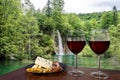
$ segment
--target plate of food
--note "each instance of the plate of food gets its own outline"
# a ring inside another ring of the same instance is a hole
[[[34,64],[32,64],[28,66],[27,65],[26,71],[32,73],[37,73],[41,74],[50,73],[54,73],[64,71],[66,67],[66,65],[62,63],[57,62],[53,62],[49,60],[39,57],[37,57]]]

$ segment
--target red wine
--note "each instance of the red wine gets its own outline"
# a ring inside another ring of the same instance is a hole
[[[94,52],[98,55],[99,55],[105,52],[108,48],[110,44],[110,41],[91,41],[89,42],[90,46],[90,47],[93,51]]]
[[[67,41],[68,48],[75,54],[78,54],[81,50],[82,52],[82,48],[83,49],[85,45],[85,41]]]

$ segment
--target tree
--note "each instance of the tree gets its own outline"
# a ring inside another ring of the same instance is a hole
[[[0,23],[3,23],[1,24],[0,25],[0,48],[1,46],[0,50],[0,54],[4,56],[5,57],[11,56],[13,54],[19,52],[18,47],[19,47],[18,45],[21,38],[21,34],[19,33],[20,27],[19,20],[20,22],[20,16],[22,12],[20,6],[21,6],[20,1],[21,0],[2,0],[0,3],[2,4],[1,7],[2,10],[1,15],[1,19]]]
[[[112,12],[108,11],[110,12],[105,12],[102,14],[101,21],[101,28],[102,28],[106,29],[110,27],[110,25],[114,24],[113,23],[113,19]]]
[[[45,11],[47,16],[50,17],[51,15],[51,4],[50,0],[48,0],[46,7],[46,11]]]
[[[52,7],[53,13],[54,11],[60,13],[63,11],[64,5],[64,0],[54,0],[50,3],[52,3]]]
[[[61,31],[63,27],[63,22],[62,13],[64,5],[64,1],[62,0],[54,0],[50,3],[52,3],[52,17],[55,22],[54,21],[55,25],[55,28],[59,30],[61,32],[63,31]]]
[[[81,21],[79,17],[75,14],[68,14],[67,19],[68,17],[68,23],[70,24],[73,29],[82,29],[83,31],[82,27],[83,28],[81,25]]]
[[[31,0],[23,0],[22,5],[22,9],[24,14],[26,14],[30,16],[34,14],[35,13],[35,9],[33,5],[30,1]]]
[[[118,18],[117,9],[115,5],[113,8],[113,23],[116,27],[118,23]]]
[[[44,13],[42,14],[43,18],[39,18],[40,28],[43,32],[49,34],[47,35],[51,35],[54,29],[55,30],[57,29],[60,30],[60,32],[61,32],[64,26],[63,27],[64,20],[62,14],[63,9],[64,5],[64,1],[62,0],[48,0],[48,1],[44,9],[43,10]]]
[[[31,38],[31,34],[35,34],[38,33],[39,30],[37,25],[37,21],[35,17],[34,18],[33,13],[30,7],[30,9],[27,9],[26,13],[23,11],[22,10],[23,7],[21,7],[21,1],[19,0],[2,0],[2,7],[1,5],[2,12],[1,19],[0,23],[3,23],[1,24],[0,25],[0,48],[1,46],[0,51],[1,52],[0,55],[1,55],[5,57],[9,57],[13,56],[19,58],[17,57],[22,57],[20,56],[24,54],[27,55],[28,53],[28,43],[30,44],[35,43],[33,44],[38,44],[38,42],[34,40],[31,41],[31,43],[29,43],[29,38]]]

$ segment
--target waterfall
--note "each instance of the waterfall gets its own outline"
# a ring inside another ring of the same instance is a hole
[[[59,30],[57,30],[58,38],[58,49],[59,47],[58,54],[60,55],[64,55],[63,45],[62,44],[62,40]]]
[[[63,62],[63,58],[64,52],[62,42],[62,40],[59,30],[55,31],[55,34],[53,35],[54,37],[55,43],[54,48],[56,55],[57,57],[58,55],[57,60],[59,62]]]

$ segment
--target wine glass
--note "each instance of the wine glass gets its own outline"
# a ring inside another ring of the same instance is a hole
[[[91,31],[90,39],[89,43],[90,47],[94,53],[98,56],[98,71],[94,72],[90,72],[92,73],[90,75],[95,78],[103,79],[107,79],[108,78],[108,74],[104,73],[100,71],[100,55],[104,53],[108,48],[110,44],[110,42],[109,33],[107,29],[99,29]]]
[[[70,30],[69,32],[68,30],[67,39],[67,45],[70,51],[74,54],[75,54],[75,69],[71,71],[68,72],[68,74],[75,76],[83,76],[84,72],[79,70],[78,71],[77,60],[77,54],[81,52],[84,47],[86,43],[85,38],[85,33],[81,30]]]

